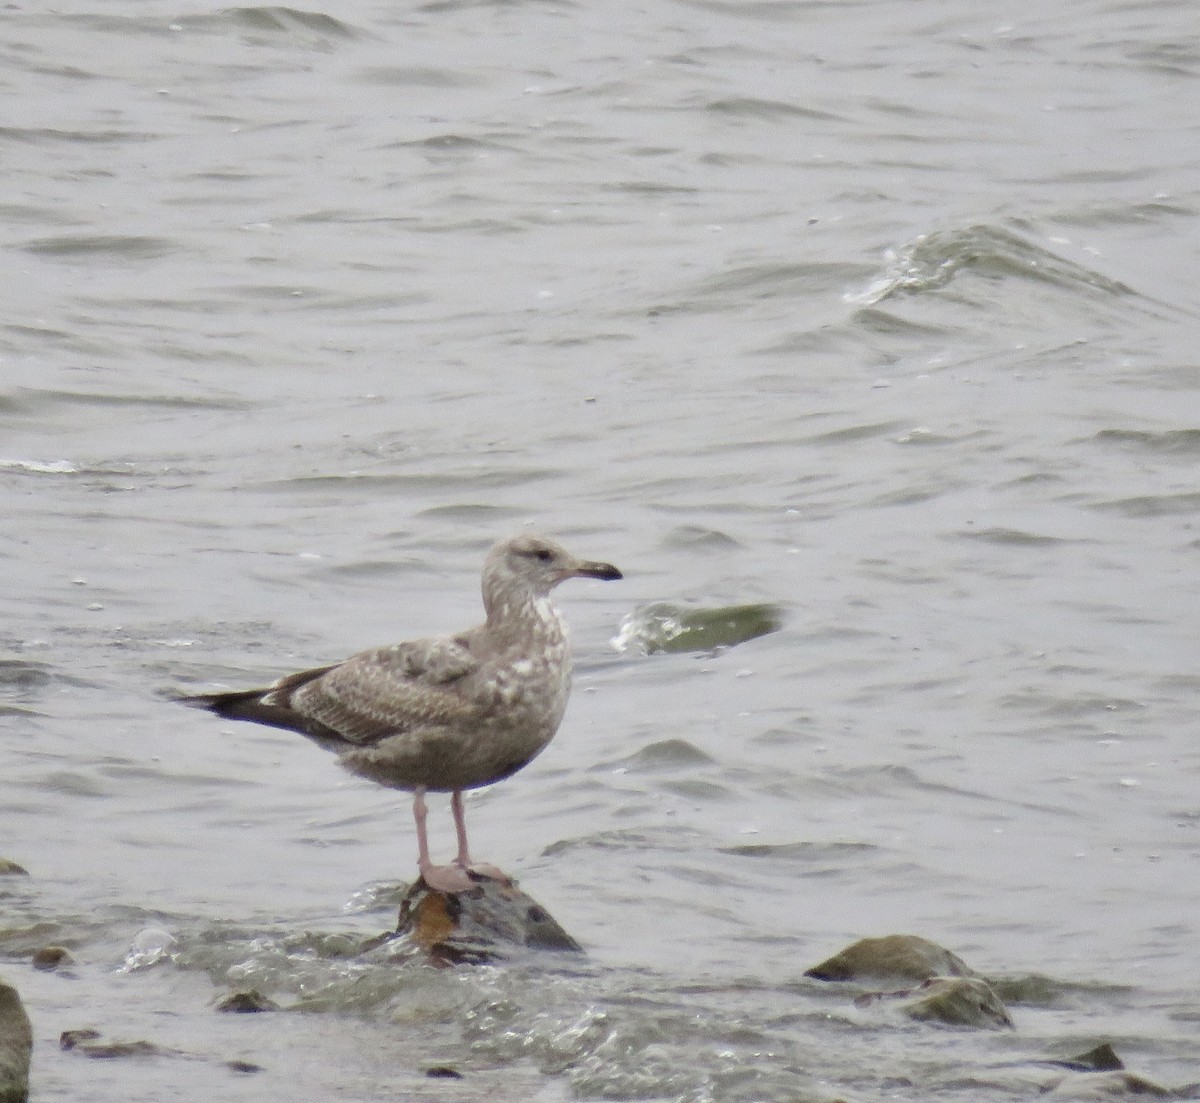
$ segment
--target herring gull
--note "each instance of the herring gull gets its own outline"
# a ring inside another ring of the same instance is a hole
[[[610,563],[580,560],[551,540],[527,533],[494,545],[481,571],[485,622],[459,634],[409,641],[361,652],[340,663],[290,674],[266,688],[182,697],[181,702],[230,719],[245,720],[296,731],[336,754],[341,765],[353,773],[391,788],[413,792],[420,875],[430,888],[456,893],[472,886],[470,870],[499,874],[490,867],[474,866],[469,854],[462,791],[502,780],[528,764],[554,737],[565,710],[570,689],[571,661],[566,624],[549,595],[558,584],[574,576],[616,581],[623,574]],[[428,855],[425,792],[450,792],[459,851],[452,865],[435,866]]]

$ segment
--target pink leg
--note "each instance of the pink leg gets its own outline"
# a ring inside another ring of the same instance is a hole
[[[431,865],[429,854],[426,825],[427,813],[427,807],[425,801],[425,789],[419,786],[414,792],[413,811],[417,832],[419,869],[423,870]]]
[[[425,788],[419,787],[414,791],[413,810],[418,839],[418,866],[421,877],[430,888],[443,893],[456,893],[473,888],[474,884],[464,868],[457,866],[436,866],[431,862],[426,831],[427,807],[425,801]]]
[[[461,790],[455,790],[451,797],[451,806],[456,830],[458,846],[458,853],[455,860],[456,864],[463,868],[469,868],[471,864],[466,829],[464,803]]]
[[[457,790],[452,793],[451,802],[458,842],[458,854],[454,863],[462,869],[473,871],[483,876],[509,884],[512,880],[493,864],[471,862],[466,832],[464,802],[461,790]]]

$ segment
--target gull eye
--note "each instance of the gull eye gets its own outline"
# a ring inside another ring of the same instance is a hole
[[[549,549],[543,548],[539,548],[533,552],[534,557],[541,562],[550,562],[553,557],[552,553]]]

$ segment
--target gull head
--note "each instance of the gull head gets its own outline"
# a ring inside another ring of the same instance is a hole
[[[610,563],[579,559],[551,539],[531,534],[523,534],[496,544],[489,553],[483,569],[483,587],[485,606],[490,607],[494,598],[502,598],[518,590],[535,597],[545,597],[558,584],[570,578],[585,577],[603,580],[617,580],[623,577],[621,572]]]

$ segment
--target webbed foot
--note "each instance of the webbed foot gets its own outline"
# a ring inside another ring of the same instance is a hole
[[[420,867],[420,875],[425,884],[432,890],[450,895],[474,889],[475,883],[468,871],[456,865],[430,865]]]

